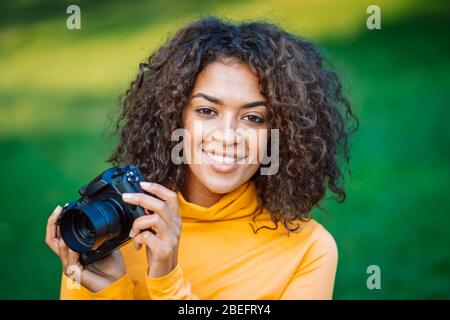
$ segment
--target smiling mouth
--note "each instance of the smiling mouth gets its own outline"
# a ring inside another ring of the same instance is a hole
[[[223,155],[215,154],[215,152],[214,151],[210,151],[202,150],[207,156],[210,159],[215,163],[218,164],[223,164],[227,165],[228,164],[236,164],[240,163],[247,158],[246,156],[242,156],[238,157],[235,155]]]

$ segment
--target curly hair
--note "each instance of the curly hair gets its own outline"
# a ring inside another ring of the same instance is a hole
[[[125,93],[119,116],[116,122],[115,133],[120,132],[119,143],[108,161],[117,164],[123,162],[135,163],[141,170],[147,180],[156,182],[172,189],[182,186],[186,171],[185,165],[174,165],[171,160],[171,150],[179,141],[171,141],[171,133],[178,128],[182,128],[181,118],[182,109],[195,82],[197,74],[210,63],[226,58],[232,58],[241,63],[246,63],[258,77],[261,93],[267,98],[268,120],[271,128],[278,128],[281,143],[279,148],[280,168],[276,175],[260,175],[258,171],[251,179],[255,182],[260,208],[267,208],[276,230],[280,221],[289,232],[298,230],[300,225],[292,223],[298,219],[304,222],[310,218],[311,210],[316,206],[320,208],[319,201],[324,197],[327,187],[336,195],[338,203],[345,201],[344,177],[341,166],[350,164],[349,135],[359,127],[358,119],[352,112],[350,103],[344,95],[341,81],[335,72],[326,67],[323,56],[311,42],[285,31],[276,25],[263,21],[242,22],[238,24],[214,17],[203,17],[178,30],[165,44],[151,54],[147,62],[139,64],[139,73]],[[342,156],[344,163],[339,163]]]

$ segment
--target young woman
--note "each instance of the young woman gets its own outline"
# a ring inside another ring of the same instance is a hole
[[[123,108],[117,126],[120,131],[120,142],[109,160],[115,164],[124,162],[138,165],[148,182],[142,184],[142,188],[158,198],[145,194],[124,194],[123,201],[151,210],[156,214],[136,219],[130,234],[132,241],[101,261],[84,267],[79,263],[79,255],[67,248],[55,223],[62,208],[58,206],[48,220],[46,242],[62,261],[63,273],[61,299],[331,299],[337,264],[337,248],[333,237],[317,222],[310,218],[311,211],[323,197],[327,188],[337,195],[340,202],[344,200],[343,174],[338,160],[341,155],[347,164],[349,160],[348,137],[356,120],[341,89],[341,83],[336,74],[325,67],[320,53],[310,42],[286,32],[274,25],[263,22],[234,24],[212,17],[206,17],[193,22],[181,29],[143,64],[137,77],[125,94]],[[181,154],[186,163],[175,162],[173,150],[180,142],[171,135],[178,129],[183,129],[190,134],[183,137]],[[80,286],[74,286],[69,279],[74,265],[81,270]],[[241,133],[252,131],[269,133],[253,139]],[[271,158],[271,163],[262,163],[263,154],[279,155]],[[261,171],[271,166],[276,170]],[[279,136],[269,134],[275,129]]]

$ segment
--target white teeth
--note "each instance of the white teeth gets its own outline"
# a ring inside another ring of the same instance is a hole
[[[215,154],[211,152],[207,152],[207,155],[215,162],[221,164],[233,164],[237,162],[237,161],[238,160],[233,157],[223,156],[219,155],[215,155]]]
[[[231,164],[229,163],[234,163],[235,161],[234,157],[229,157],[225,156],[224,158],[223,156],[223,162],[226,163]]]

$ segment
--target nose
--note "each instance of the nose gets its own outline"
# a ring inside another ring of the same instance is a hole
[[[242,135],[238,129],[237,131],[237,122],[233,115],[226,115],[222,120],[219,127],[216,127],[212,134],[212,139],[220,144],[224,146],[232,145],[236,144],[240,144],[242,140]]]

